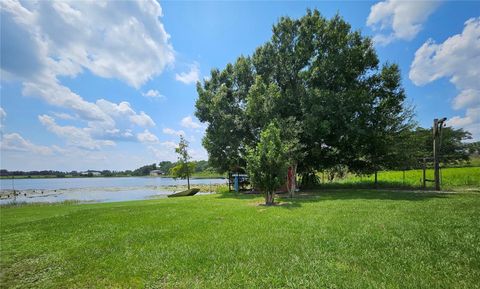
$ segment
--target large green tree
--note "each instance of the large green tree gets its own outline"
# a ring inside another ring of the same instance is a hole
[[[399,71],[396,65],[379,66],[379,61],[370,39],[351,29],[350,25],[338,15],[326,20],[317,10],[307,10],[306,15],[298,19],[283,17],[273,26],[271,39],[256,49],[251,57],[240,56],[234,64],[227,64],[224,70],[213,69],[209,79],[197,84],[198,98],[196,105],[196,115],[201,122],[209,123],[202,143],[208,152],[211,165],[220,171],[224,171],[245,166],[246,148],[254,146],[260,139],[260,134],[273,119],[281,125],[281,138],[293,144],[290,163],[296,165],[300,174],[311,175],[316,170],[326,169],[339,164],[354,167],[358,172],[370,170],[373,163],[384,164],[374,157],[373,150],[364,145],[373,131],[370,127],[375,127],[377,132],[389,133],[400,129],[390,129],[391,123],[386,120],[372,124],[376,116],[381,115],[391,121],[403,117],[405,97],[400,85]],[[390,148],[392,137],[381,141],[382,152]],[[285,133],[288,123],[294,123],[296,134]]]
[[[352,127],[357,130],[357,137],[355,143],[358,154],[354,155],[355,159],[348,163],[351,170],[364,174],[367,173],[374,173],[375,177],[375,185],[377,185],[377,172],[382,169],[395,168],[404,164],[405,155],[407,149],[405,139],[409,137],[408,133],[414,126],[412,110],[405,107],[404,103],[406,96],[403,89],[400,85],[401,79],[400,72],[397,65],[387,65],[383,66],[380,74],[370,80],[374,83],[369,92],[365,95],[366,99],[362,106],[364,109],[361,113],[357,122],[352,123]]]
[[[468,145],[463,142],[469,140],[472,138],[470,133],[462,129],[457,129],[450,127],[443,127],[439,143],[440,147],[439,153],[440,161],[444,164],[453,164],[469,160],[469,156]],[[419,127],[413,132],[413,136],[418,144],[416,154],[421,158],[431,159],[433,155],[433,143],[432,128],[422,128]]]

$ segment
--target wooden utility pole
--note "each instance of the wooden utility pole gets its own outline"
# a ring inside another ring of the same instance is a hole
[[[426,176],[426,158],[423,158],[423,165],[422,169],[423,173],[423,179],[422,177],[423,186],[422,186],[425,191],[426,187],[426,181],[427,183]]]
[[[441,118],[443,119],[434,119],[433,126],[433,152],[434,168],[434,172],[435,190],[440,191],[440,176],[439,169],[440,171],[439,162],[440,140],[443,125],[446,120],[446,118]]]

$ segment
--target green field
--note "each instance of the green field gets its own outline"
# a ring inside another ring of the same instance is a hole
[[[475,189],[480,190],[480,167],[464,167],[460,168],[445,168],[441,169],[441,179],[442,189],[449,190],[454,190]],[[423,170],[406,170],[405,172],[401,171],[380,171],[378,174],[379,187],[391,187],[422,188],[422,180]],[[350,185],[354,187],[371,187],[374,181],[374,176],[361,176],[349,175],[343,179],[336,179],[331,185],[324,178],[324,183],[331,187],[340,186],[346,186]],[[433,171],[434,170],[430,169],[426,171],[426,179],[434,180]],[[430,189],[434,187],[433,183],[429,182],[426,187]],[[320,178],[323,178],[320,173]]]
[[[280,288],[479,288],[480,270],[480,195],[476,193],[445,194],[363,190],[328,190],[303,193],[295,199],[283,199],[281,206],[269,207],[260,206],[262,196],[225,194],[120,203],[35,205],[1,207],[1,266],[0,283],[2,288]]]

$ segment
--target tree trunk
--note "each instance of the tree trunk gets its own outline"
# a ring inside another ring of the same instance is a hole
[[[293,166],[293,170],[292,173],[293,177],[292,178],[291,195],[292,199],[295,195],[296,187],[296,174],[297,166],[296,162]]]
[[[289,174],[287,178],[287,189],[290,198],[293,198],[295,193],[296,187],[296,173],[297,165],[296,163],[291,166],[291,172],[289,169]]]
[[[374,177],[375,175],[374,182],[374,187],[377,188],[378,186],[378,185],[377,170],[376,172],[375,170]]]
[[[266,205],[268,206],[273,205],[274,201],[273,194],[273,192],[266,192]]]

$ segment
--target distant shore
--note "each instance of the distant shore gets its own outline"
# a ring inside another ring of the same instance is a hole
[[[135,177],[140,177],[163,178],[173,178],[173,176],[169,175],[152,176],[148,175],[140,176],[127,175],[107,176],[91,176],[67,175],[63,176],[53,175],[21,175],[19,176],[0,176],[0,179],[38,179],[61,178],[112,178]],[[226,177],[225,175],[215,174],[202,174],[198,175],[194,175],[189,178],[192,179],[205,179],[220,178],[225,179]]]
[[[43,197],[56,196],[74,191],[83,191],[88,192],[92,188],[79,189],[81,188],[67,189],[6,189],[2,188],[0,191],[0,200],[4,200],[13,199],[18,196],[29,197]],[[200,192],[205,193],[209,193],[216,192],[221,189],[226,187],[225,182],[220,184],[192,184],[191,187],[200,189]],[[173,193],[188,189],[186,184],[179,184],[177,185],[164,185],[155,187],[154,189],[160,191],[165,191]],[[125,189],[118,187],[109,187],[107,188],[103,188],[103,190],[111,192],[133,190],[152,189],[147,187],[132,187]]]

